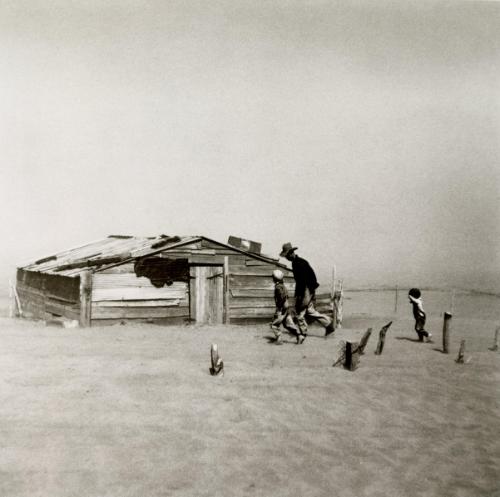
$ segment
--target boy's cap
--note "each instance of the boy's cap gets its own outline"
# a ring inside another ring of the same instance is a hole
[[[293,247],[291,243],[290,242],[286,242],[288,243],[283,244],[282,248],[282,252],[280,253],[280,257],[285,257],[291,252],[292,252],[298,248],[299,247]]]
[[[421,291],[417,288],[411,288],[408,293],[408,294],[414,298],[420,298],[421,294]]]
[[[277,269],[273,271],[272,275],[274,279],[279,281],[283,280],[284,275],[282,271]]]

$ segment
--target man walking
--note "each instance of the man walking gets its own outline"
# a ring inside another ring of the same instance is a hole
[[[308,262],[304,259],[296,255],[295,251],[298,247],[293,247],[290,242],[283,244],[280,256],[292,262],[292,268],[295,281],[295,292],[297,319],[301,334],[307,336],[307,330],[306,315],[316,320],[325,328],[325,337],[329,335],[335,331],[333,323],[331,319],[317,311],[314,307],[314,302],[315,292],[319,285],[316,278],[314,271]]]

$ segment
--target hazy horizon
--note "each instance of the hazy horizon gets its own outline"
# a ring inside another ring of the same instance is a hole
[[[3,155],[0,200],[5,219],[1,225],[0,277],[9,278],[17,265],[110,235],[203,235],[225,243],[231,234],[263,243],[263,252],[277,257],[284,241],[299,246],[298,254],[310,260],[324,285],[329,285],[333,263],[347,286],[371,285],[446,286],[500,291],[500,2],[423,2],[225,1],[203,2],[189,1],[19,1],[0,4],[0,125]]]

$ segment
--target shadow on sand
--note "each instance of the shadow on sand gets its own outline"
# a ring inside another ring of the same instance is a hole
[[[425,342],[421,342],[418,338],[412,338],[408,337],[398,336],[399,337],[395,337],[395,339],[400,340],[404,340],[417,343],[423,343]]]
[[[442,353],[444,354],[445,353],[442,348],[437,348],[435,347],[431,350]],[[449,356],[449,353],[448,354]]]
[[[287,334],[283,333],[282,336],[282,344],[292,344],[297,345],[297,341],[295,335]],[[263,337],[266,341],[267,339],[267,343],[272,345],[276,345],[276,337],[268,335]],[[307,337],[308,340],[311,336],[314,338],[319,338],[319,336],[312,335],[308,334]]]

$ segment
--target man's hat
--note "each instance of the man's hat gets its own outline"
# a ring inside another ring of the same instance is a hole
[[[298,248],[299,247],[293,247],[291,243],[290,242],[286,242],[288,243],[283,244],[282,248],[282,252],[280,253],[280,257],[285,257],[291,252],[292,252]]]

